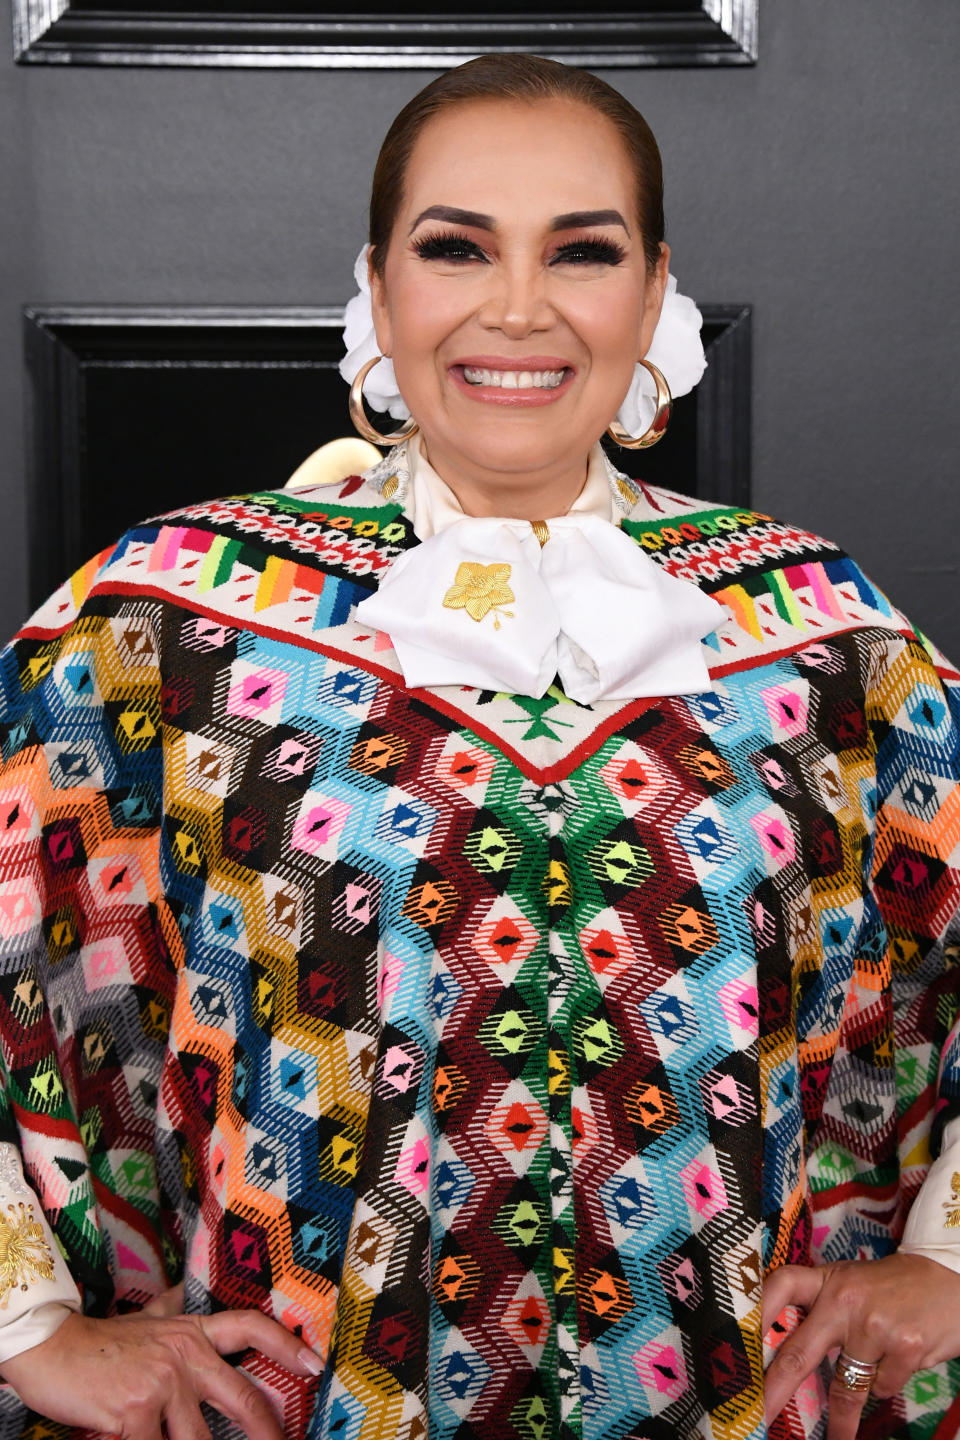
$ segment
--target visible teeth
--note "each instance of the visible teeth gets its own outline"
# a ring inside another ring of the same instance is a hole
[[[528,388],[556,388],[562,383],[566,369],[530,372],[526,371],[519,372],[512,370],[500,371],[477,367],[464,366],[464,377],[469,384],[513,389]]]

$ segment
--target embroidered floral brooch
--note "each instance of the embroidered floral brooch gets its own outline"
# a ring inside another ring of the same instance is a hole
[[[474,621],[481,622],[492,610],[494,617],[494,629],[500,629],[500,614],[513,619],[513,611],[504,610],[503,606],[515,602],[515,596],[508,583],[511,575],[511,566],[507,564],[484,565],[472,562],[462,562],[458,567],[455,582],[447,591],[442,602],[445,608],[464,609]]]
[[[944,1203],[944,1208],[947,1212],[944,1222],[945,1228],[960,1228],[960,1172],[954,1172],[951,1182],[952,1197],[950,1201]]]
[[[54,1280],[54,1261],[43,1230],[34,1217],[33,1206],[21,1203],[7,1205],[7,1217],[0,1217],[0,1309],[6,1309],[11,1291],[17,1288],[24,1291],[41,1280]]]

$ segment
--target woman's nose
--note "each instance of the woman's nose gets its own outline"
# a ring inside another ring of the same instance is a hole
[[[549,328],[554,319],[553,307],[548,295],[547,278],[539,265],[519,262],[497,266],[491,276],[490,292],[485,298],[478,317],[486,327],[499,330],[511,338],[521,338],[532,331]]]

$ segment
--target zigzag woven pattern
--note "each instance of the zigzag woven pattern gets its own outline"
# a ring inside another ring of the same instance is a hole
[[[759,1297],[765,1267],[889,1253],[928,1164],[931,1125],[960,1110],[956,951],[960,877],[960,714],[954,677],[836,547],[746,511],[700,510],[667,492],[645,492],[624,527],[674,572],[709,587],[732,611],[710,654],[715,688],[703,696],[581,708],[555,690],[542,699],[404,688],[390,644],[350,620],[351,608],[413,537],[407,521],[363,484],[350,482],[336,504],[268,495],[202,506],[133,532],[52,598],[3,656],[0,797],[0,1017],[4,1138],[15,1139],[93,1311],[127,1309],[184,1275],[188,1309],[257,1305],[303,1334],[327,1363],[315,1386],[252,1354],[245,1366],[276,1394],[289,1436],[365,1440],[762,1440],[762,1349]],[[960,1387],[957,1364],[922,1373],[864,1423],[873,1440],[928,1438]],[[772,1427],[774,1440],[824,1436],[819,1376]],[[6,1396],[0,1434],[60,1437]]]

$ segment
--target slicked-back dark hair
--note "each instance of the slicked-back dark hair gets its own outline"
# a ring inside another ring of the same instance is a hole
[[[390,236],[402,201],[405,176],[412,151],[426,123],[444,110],[465,103],[500,100],[539,101],[563,97],[587,105],[610,120],[620,135],[636,176],[637,214],[648,268],[654,268],[664,236],[662,162],[657,142],[642,115],[616,90],[590,72],[531,54],[485,54],[443,73],[417,93],[396,116],[381,147],[373,176],[368,229],[374,267],[382,276]]]

